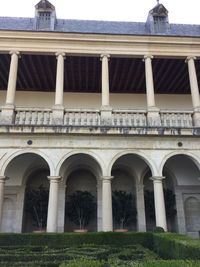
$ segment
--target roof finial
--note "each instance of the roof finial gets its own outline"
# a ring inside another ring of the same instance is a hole
[[[159,5],[159,0],[155,0],[157,1],[157,5]]]

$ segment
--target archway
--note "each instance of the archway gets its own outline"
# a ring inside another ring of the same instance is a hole
[[[171,229],[170,230],[174,231],[178,231],[181,233],[188,233],[192,235],[198,235],[199,227],[196,228],[197,219],[199,215],[198,204],[198,197],[200,193],[200,179],[199,181],[200,174],[200,170],[196,164],[196,160],[189,156],[182,154],[171,156],[168,160],[167,160],[163,168],[163,175],[166,177],[165,180],[169,189],[172,191],[175,196],[176,203],[175,206],[176,212],[176,216],[174,216],[174,220],[168,218],[168,223],[172,224],[171,225]],[[174,205],[171,205],[168,212],[172,211]]]
[[[8,228],[11,228],[9,222],[10,222],[11,210],[15,210],[12,213],[15,223],[12,227],[12,232],[32,232],[35,228],[35,222],[27,216],[27,209],[24,209],[26,201],[25,193],[28,188],[37,189],[41,184],[45,184],[46,188],[49,187],[47,177],[50,173],[49,166],[45,159],[43,159],[40,155],[33,153],[23,153],[13,158],[8,164],[5,170],[5,176],[9,178],[5,192],[5,198],[8,198],[7,195],[9,196],[9,207],[10,212],[4,213],[3,216],[3,221],[6,228],[4,230],[5,232],[9,230]],[[12,202],[12,208],[10,200]],[[7,205],[8,203],[3,203]]]
[[[91,213],[87,213],[87,218],[91,218],[87,224],[81,226],[90,231],[96,231],[101,229],[101,186],[100,179],[102,175],[102,171],[98,162],[91,156],[83,153],[79,153],[71,156],[65,160],[60,169],[60,173],[64,180],[63,182],[66,186],[66,191],[61,193],[65,195],[64,200],[66,204],[65,208],[64,221],[64,231],[72,231],[80,227],[80,225],[74,217],[73,219],[74,215],[70,215],[69,208],[70,201],[73,201],[73,206],[75,202],[75,196],[77,196],[78,192],[82,194],[86,193],[89,198],[93,200],[93,204],[92,208]],[[86,213],[86,209],[84,215],[84,217]]]
[[[133,204],[131,207],[131,211],[126,210],[130,214],[132,213],[133,217],[127,220],[127,225],[124,226],[130,230],[134,230],[145,231],[146,229],[145,215],[144,202],[144,192],[142,184],[142,177],[145,170],[148,169],[151,174],[150,169],[146,162],[143,158],[136,154],[127,154],[118,158],[114,163],[112,167],[112,175],[114,178],[112,184],[113,197],[115,197],[115,192],[123,191],[125,195],[132,195],[132,200]],[[119,219],[115,217],[114,205],[113,207],[113,222],[114,228],[119,228]]]

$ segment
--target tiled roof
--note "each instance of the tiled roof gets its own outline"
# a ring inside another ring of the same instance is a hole
[[[200,25],[178,24],[170,24],[169,29],[166,33],[150,33],[147,26],[146,28],[146,23],[136,22],[123,22],[101,21],[73,20],[57,19],[54,31],[56,32],[77,33],[82,33],[105,34],[133,35],[157,35],[180,36],[193,36],[200,37]],[[34,24],[35,18],[24,18],[4,17],[0,17],[0,30],[9,30],[32,31],[36,31],[34,28]]]

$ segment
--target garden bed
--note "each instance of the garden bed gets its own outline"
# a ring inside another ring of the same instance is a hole
[[[36,267],[100,267],[129,267],[133,266],[138,267],[166,267],[170,266],[177,267],[200,267],[200,243],[199,239],[193,239],[188,237],[175,234],[165,233],[158,234],[154,233],[99,233],[77,234],[63,233],[65,234],[52,234],[0,234],[0,266],[3,267],[17,266]]]

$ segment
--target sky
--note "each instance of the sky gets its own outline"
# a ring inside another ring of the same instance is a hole
[[[132,21],[145,22],[149,11],[151,9],[157,4],[157,0],[49,0],[54,6],[55,4],[56,10],[57,18],[71,19],[98,20],[121,21]],[[163,0],[159,1],[168,9],[169,13],[169,22],[171,23],[200,24],[200,0]],[[29,17],[34,17],[34,6],[40,0],[0,0],[0,16]]]

